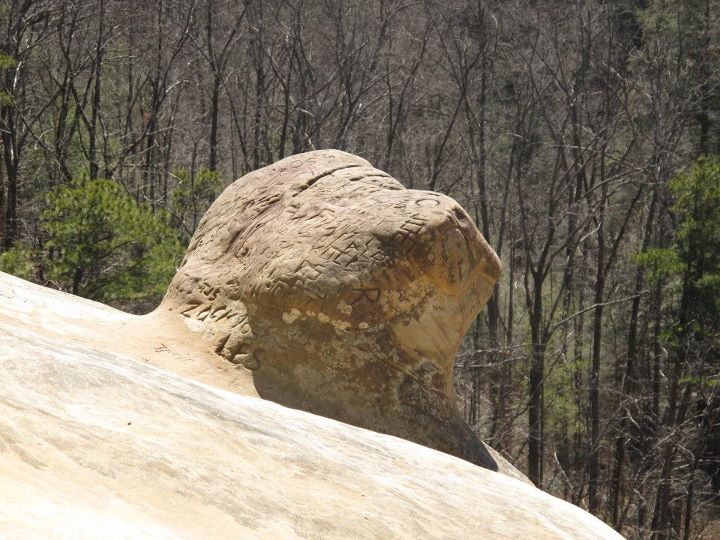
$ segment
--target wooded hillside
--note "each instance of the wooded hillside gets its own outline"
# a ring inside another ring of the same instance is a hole
[[[419,0],[132,0],[0,0],[0,269],[47,285],[136,310],[147,309],[164,291],[200,218],[224,186],[246,173],[294,153],[331,147],[358,154],[413,188],[440,191],[460,200],[503,261],[503,278],[458,355],[456,365],[459,405],[480,436],[522,468],[537,485],[591,511],[631,538],[709,538],[720,533],[720,213],[720,4],[717,0]]]

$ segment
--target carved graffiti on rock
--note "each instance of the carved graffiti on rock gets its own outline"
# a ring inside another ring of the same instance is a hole
[[[499,260],[462,208],[453,199],[436,193],[410,190],[360,157],[331,149],[292,156],[237,180],[218,198],[201,221],[161,307],[183,315],[190,327],[212,342],[216,352],[233,363],[253,371],[254,383],[263,397],[358,425],[408,438],[490,467],[495,463],[461,419],[455,405],[452,386],[452,360],[466,330],[491,293],[500,271]]]

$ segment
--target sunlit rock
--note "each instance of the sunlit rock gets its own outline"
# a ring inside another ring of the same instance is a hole
[[[161,312],[141,318],[0,274],[0,538],[106,539],[123,538],[284,538],[533,538],[592,539],[620,537],[596,518],[521,481],[417,444],[252,397],[252,379],[203,345],[176,316]]]
[[[405,189],[400,183],[362,158],[330,149],[296,155],[242,177],[227,188],[206,213],[160,308],[187,317],[189,327],[210,341],[215,351],[229,361],[252,371],[253,384],[261,397],[286,405],[406,439],[456,455],[487,468],[522,476],[476,438],[457,411],[452,382],[454,356],[468,327],[489,298],[500,272],[500,262],[463,209],[452,199],[437,193]]]

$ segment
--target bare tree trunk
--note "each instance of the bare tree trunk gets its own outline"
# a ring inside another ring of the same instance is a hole
[[[678,319],[680,331],[677,337],[677,344],[673,353],[673,370],[669,381],[670,385],[667,401],[668,403],[664,418],[665,440],[663,447],[663,459],[652,522],[652,539],[663,540],[674,534],[676,525],[670,511],[670,504],[673,476],[673,468],[674,460],[677,449],[677,437],[684,422],[692,390],[692,383],[683,381],[688,354],[688,345],[690,333],[688,326],[690,318],[690,299],[689,286],[691,269],[686,266],[683,277],[683,288],[681,296]],[[679,395],[682,385],[684,388],[682,399]]]
[[[218,19],[213,17],[214,13],[217,8],[215,1],[211,0],[206,5],[205,47],[202,51],[209,63],[212,74],[212,85],[210,93],[210,127],[209,146],[208,169],[212,171],[217,170],[218,160],[218,143],[220,100],[220,93],[223,86],[229,55],[239,33],[240,26],[245,14],[244,9],[239,11],[233,10],[234,17],[229,30],[220,45],[216,44],[215,26],[219,24]],[[231,17],[228,12],[219,16]]]
[[[208,169],[212,171],[217,170],[218,125],[219,103],[220,84],[221,83],[219,75],[214,75],[213,80],[210,109],[211,119],[211,123],[209,143],[209,150]]]
[[[101,107],[101,79],[104,49],[104,44],[105,4],[104,0],[100,0],[99,5],[99,24],[94,63],[94,87],[90,125],[88,130],[89,140],[89,149],[88,153],[89,161],[89,171],[91,180],[97,179],[99,171],[97,144],[97,135],[98,119]]]
[[[600,438],[600,372],[602,337],[602,320],[604,303],[605,273],[605,217],[607,201],[607,183],[603,182],[601,207],[598,219],[597,242],[597,270],[595,283],[593,319],[593,343],[591,372],[589,379],[590,407],[591,425],[588,474],[588,510],[595,515],[598,509],[599,454]]]
[[[700,130],[699,141],[699,155],[706,155],[709,151],[710,113],[709,115],[710,101],[710,32],[711,27],[710,4],[710,0],[704,0],[702,23],[702,34],[699,54],[700,54],[699,62],[700,96],[698,104],[700,109],[697,115]]]
[[[625,459],[625,449],[627,442],[626,430],[629,419],[631,405],[638,388],[637,382],[638,378],[638,328],[640,312],[641,294],[645,282],[643,265],[638,265],[636,270],[632,304],[628,326],[627,347],[627,355],[624,373],[620,382],[621,386],[621,399],[628,401],[623,407],[623,413],[619,425],[615,445],[615,454],[612,478],[612,489],[610,499],[610,505],[613,525],[619,531],[622,526],[619,513],[621,497],[623,470]],[[645,253],[650,246],[657,205],[659,188],[657,181],[653,190],[647,217],[645,221],[643,240],[640,252]]]
[[[18,161],[17,150],[13,142],[13,137],[2,131],[3,154],[7,176],[7,200],[5,208],[4,224],[3,250],[8,251],[14,246],[17,235],[17,200],[18,178]],[[12,129],[14,122],[11,113],[7,112],[4,123]]]
[[[5,224],[5,191],[6,187],[5,176],[5,159],[0,164],[0,254],[4,250]],[[4,144],[1,138],[0,140],[0,144]]]
[[[544,428],[544,389],[545,351],[546,343],[542,334],[542,314],[543,308],[542,279],[533,273],[533,307],[530,320],[532,340],[532,349],[529,379],[529,394],[528,413],[529,417],[528,442],[528,478],[537,486],[541,488],[543,484]]]

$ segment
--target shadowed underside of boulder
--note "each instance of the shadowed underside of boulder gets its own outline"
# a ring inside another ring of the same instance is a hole
[[[84,538],[514,538],[620,538],[611,529],[579,508],[550,496],[521,481],[473,465],[449,455],[413,443],[193,381],[191,377],[232,389],[244,381],[227,384],[229,374],[221,363],[211,364],[215,354],[188,339],[188,333],[171,318],[135,317],[92,302],[40,287],[0,272],[0,537],[69,539]],[[151,365],[170,365],[184,376]]]
[[[463,209],[454,200],[437,193],[405,189],[398,181],[356,156],[330,149],[293,156],[247,175],[230,185],[206,213],[159,310],[183,315],[191,328],[205,336],[220,356],[252,372],[253,383],[260,396],[282,404],[410,440],[447,452],[493,470],[523,476],[475,437],[457,410],[453,388],[453,360],[465,332],[489,297],[500,272],[500,262]]]

